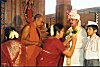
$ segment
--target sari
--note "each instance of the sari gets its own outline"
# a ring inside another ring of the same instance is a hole
[[[63,51],[66,49],[62,42],[58,39],[56,38],[49,38],[47,39],[46,39],[43,45],[43,48],[39,55],[38,54],[37,61],[37,66],[63,66],[63,58],[64,60],[63,55]]]
[[[8,41],[7,41],[1,44],[1,59],[2,57],[1,61],[1,65],[4,66],[25,66],[26,62],[26,51],[25,47],[22,42],[21,42],[17,40],[10,40]]]

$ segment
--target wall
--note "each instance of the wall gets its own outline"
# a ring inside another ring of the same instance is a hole
[[[57,0],[56,11],[56,15],[55,13],[56,17],[56,23],[62,23],[64,26],[65,30],[69,28],[68,15],[72,8],[71,4],[71,0]]]

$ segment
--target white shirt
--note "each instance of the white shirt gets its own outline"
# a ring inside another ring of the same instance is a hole
[[[99,59],[100,62],[100,36],[99,38],[96,34],[92,34],[94,35],[90,38],[91,37],[88,37],[88,41],[85,47],[85,59],[89,60],[90,59]]]

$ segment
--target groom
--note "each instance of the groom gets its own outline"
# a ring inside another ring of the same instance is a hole
[[[70,66],[83,66],[84,59],[83,55],[84,51],[83,47],[84,48],[87,38],[87,34],[85,29],[83,27],[82,29],[81,23],[80,16],[77,12],[77,10],[72,10],[70,13],[70,21],[71,27],[67,30],[71,33],[69,34],[76,34],[77,36],[77,40],[74,52],[71,58],[70,59]],[[66,57],[65,56],[64,61],[63,65],[65,66],[69,66],[66,64],[69,62],[65,61],[69,58],[66,59]],[[71,47],[71,42],[70,45]]]

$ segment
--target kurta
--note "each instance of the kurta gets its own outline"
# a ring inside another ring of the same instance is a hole
[[[41,50],[41,48],[40,47],[35,45],[30,45],[32,46],[27,46],[26,49],[27,54],[28,64],[27,66],[36,66],[36,58],[40,52]],[[38,34],[36,30],[36,28],[34,24],[35,23],[30,23],[30,28],[29,41],[38,41],[38,42],[42,40],[40,39]],[[41,35],[39,29],[38,30],[40,35]]]
[[[58,39],[54,38],[50,39],[48,38],[45,42],[43,46],[43,50],[42,51],[39,55],[37,59],[38,61],[37,66],[57,66],[61,64],[59,64],[61,56],[61,55],[66,48],[64,46],[62,42]]]
[[[98,59],[99,59],[99,64],[100,62],[100,37],[95,34],[93,34],[91,38],[89,37],[88,36],[88,41],[85,47],[85,59],[89,60]]]
[[[76,44],[73,55],[72,54],[71,61],[71,66],[83,66],[84,60],[84,48],[87,41],[87,34],[84,28],[80,27],[76,27],[78,28],[77,31],[78,29],[77,36],[77,40]],[[63,65],[66,66],[67,66],[67,58],[65,56]],[[72,30],[72,27],[70,27],[69,30]],[[70,47],[72,44],[73,43],[70,43]]]

